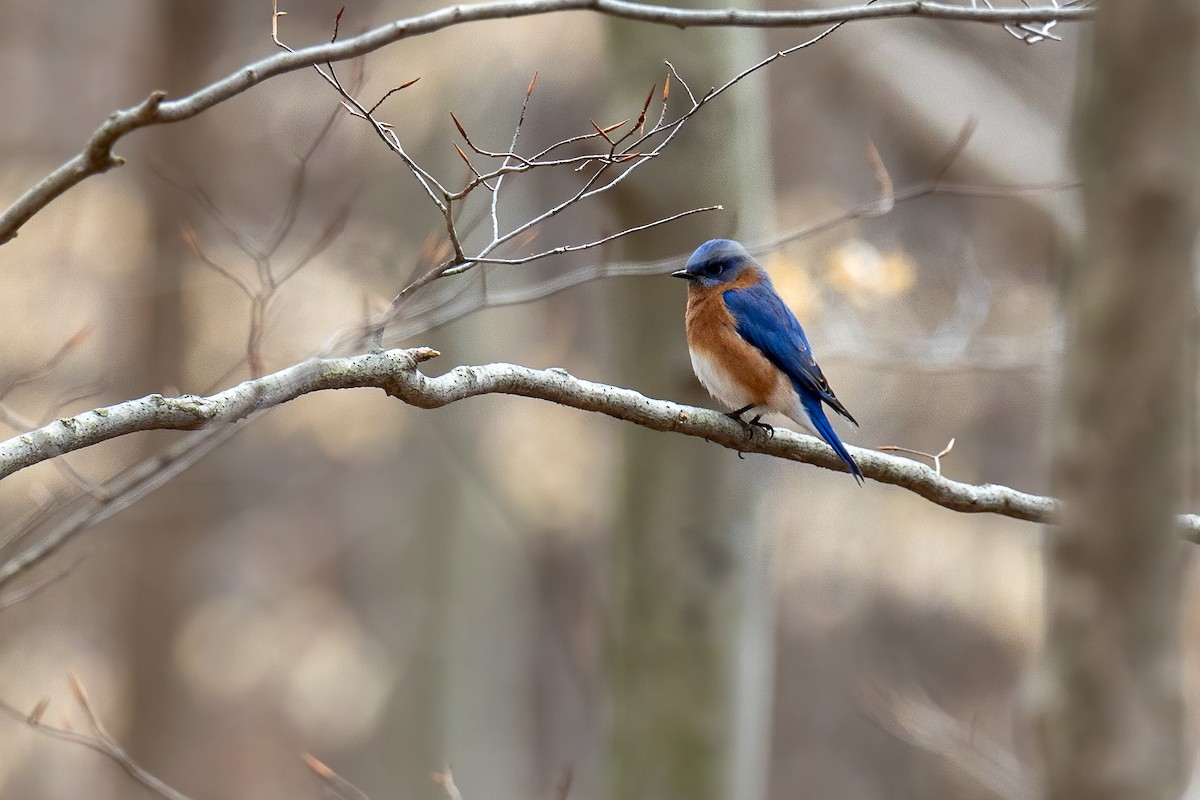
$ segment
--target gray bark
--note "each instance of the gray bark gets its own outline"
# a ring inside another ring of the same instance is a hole
[[[1193,250],[1196,228],[1197,144],[1200,140],[1196,52],[1200,5],[1182,0],[1152,4],[1126,0],[1101,5],[1078,97],[1076,155],[1085,186],[1086,235],[1082,254],[1067,274],[1065,298],[1070,334],[1057,444],[1056,483],[1065,505],[1061,528],[1050,533],[1047,555],[1048,627],[1038,708],[1048,797],[1075,800],[1178,797],[1184,768],[1178,631],[1182,552],[1173,532],[1174,516],[1184,503],[1195,375],[1194,355],[1195,315]]]

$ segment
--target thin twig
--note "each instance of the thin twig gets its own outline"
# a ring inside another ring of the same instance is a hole
[[[15,389],[37,381],[49,374],[59,366],[66,357],[80,346],[90,337],[93,327],[90,323],[80,328],[76,333],[67,338],[51,356],[34,369],[10,379],[0,386],[0,401]]]
[[[448,765],[443,772],[436,772],[432,773],[431,777],[434,782],[442,786],[447,795],[450,800],[463,800],[463,797],[454,780],[452,772]]]
[[[46,706],[45,701],[39,703],[32,713],[24,714],[7,703],[0,701],[0,711],[34,730],[54,738],[82,745],[108,758],[123,769],[129,776],[152,792],[168,800],[188,800],[187,796],[157,778],[135,762],[130,756],[106,730],[92,707],[86,691],[77,678],[72,675],[69,679],[72,691],[91,728],[91,734],[81,734],[68,729],[42,724],[41,718]]]
[[[368,796],[355,785],[339,775],[326,764],[308,753],[303,753],[301,757],[306,766],[323,782],[327,795],[338,800],[369,800]]]
[[[247,282],[232,269],[221,263],[209,255],[202,246],[194,229],[189,225],[185,223],[180,226],[181,238],[196,257],[207,267],[231,283],[242,292],[245,297],[252,301],[255,297],[255,291]]]
[[[509,147],[509,153],[515,153],[516,148],[525,119],[528,105],[537,81],[538,73],[535,71],[528,85]],[[491,215],[493,239],[497,239],[499,235],[499,224],[498,205],[500,192],[503,181],[504,173],[497,176],[495,187],[492,191],[491,204]],[[511,158],[506,154],[499,169],[503,170],[510,166]]]
[[[497,264],[520,265],[562,254],[582,251],[598,247],[620,238],[663,225],[694,214],[723,210],[723,206],[718,205],[692,209],[682,212],[641,225],[628,228],[601,238],[581,244],[559,246],[523,257],[509,258],[471,258],[468,263],[443,271],[443,276],[449,276],[459,274],[475,264]]]
[[[304,196],[309,164],[318,149],[328,138],[341,115],[339,107],[335,107],[331,112],[307,149],[299,157],[283,212],[273,232],[267,239],[267,244],[263,249],[262,256],[270,259],[287,239],[297,219],[301,202]]]
[[[930,459],[934,466],[935,472],[941,476],[941,459],[950,453],[953,449],[956,442],[956,438],[951,438],[945,448],[938,453],[934,454],[893,445],[884,445],[877,448],[881,451],[886,452],[900,452]]]

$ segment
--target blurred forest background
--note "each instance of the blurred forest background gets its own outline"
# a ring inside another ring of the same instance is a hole
[[[533,400],[489,395],[426,412],[359,389],[308,396],[264,415],[179,478],[76,540],[40,573],[68,572],[52,586],[0,613],[0,698],[24,710],[49,696],[46,722],[81,724],[66,677],[78,675],[109,730],[144,767],[192,797],[317,798],[322,786],[299,758],[309,751],[375,798],[445,796],[429,775],[451,763],[464,798],[547,798],[570,767],[573,798],[989,797],[992,790],[944,746],[967,739],[1028,757],[1017,686],[1042,631],[1039,527],[1005,518],[954,514],[895,487],[857,487],[847,475],[728,450]],[[956,479],[1048,493],[1050,410],[1062,345],[1055,274],[1080,233],[1079,194],[1048,186],[1074,180],[1066,147],[1080,28],[1059,26],[1065,40],[1028,46],[996,26],[902,20],[854,24],[744,80],[695,119],[666,153],[617,190],[539,230],[536,248],[577,242],[700,205],[726,206],[595,250],[523,267],[494,266],[436,284],[397,329],[404,342],[442,351],[428,371],[497,360],[550,368],[662,398],[712,406],[690,370],[683,333],[684,286],[663,276],[705,239],[724,235],[760,243],[835,217],[880,195],[872,145],[898,192],[940,178],[957,185],[1023,187],[988,197],[933,193],[772,249],[761,257],[806,328],[828,378],[863,427],[842,432],[850,444],[936,451],[957,440],[942,469]],[[210,392],[244,379],[250,303],[191,246],[251,282],[293,195],[299,216],[270,261],[278,271],[305,260],[268,310],[261,351],[268,372],[310,356],[386,301],[423,265],[442,223],[407,171],[362,122],[340,114],[338,96],[310,70],[276,78],[190,121],[136,132],[116,148],[129,164],[67,193],[0,250],[1,378],[36,370],[79,330],[87,335],[52,372],[3,398],[7,429],[154,392]],[[379,108],[418,162],[453,184],[466,177],[450,112],[486,147],[506,148],[531,74],[539,73],[523,135],[530,149],[634,115],[669,61],[700,92],[815,31],[676,30],[567,13],[461,26],[388,47],[362,60],[366,103],[419,76]],[[0,0],[0,201],[7,203],[73,153],[106,115],[160,88],[177,98],[271,52],[269,2],[104,0],[69,5]],[[130,797],[142,790],[101,756],[0,718],[0,797]],[[42,503],[103,479],[178,437],[158,434],[126,438],[21,472],[0,486],[0,518],[14,529]],[[578,183],[571,172],[513,178],[501,216],[511,224],[531,216]],[[328,39],[340,0],[291,0],[280,36],[294,46]],[[352,0],[342,20],[342,35],[440,6],[440,0]],[[556,278],[627,271],[668,257],[657,274],[587,280],[529,303]],[[947,156],[970,119],[975,134],[947,169]],[[315,145],[297,194],[298,159]]]

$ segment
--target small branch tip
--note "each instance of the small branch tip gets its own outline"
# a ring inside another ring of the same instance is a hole
[[[336,773],[328,766],[314,756],[306,752],[302,752],[301,758],[307,767],[322,780],[331,781],[337,777]]]
[[[86,709],[90,707],[90,701],[85,688],[77,676],[73,673],[68,673],[68,681],[73,695],[80,706]]]
[[[409,351],[415,362],[420,363],[434,359],[441,356],[440,351],[426,347],[418,347]]]
[[[50,702],[50,697],[43,697],[35,706],[26,718],[27,725],[35,726],[39,725],[44,714],[47,709]]]

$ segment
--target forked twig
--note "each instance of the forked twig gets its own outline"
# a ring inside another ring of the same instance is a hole
[[[135,762],[132,758],[106,730],[92,706],[86,689],[76,676],[69,674],[68,679],[72,693],[87,721],[91,734],[81,734],[67,728],[47,725],[41,721],[49,703],[48,699],[41,700],[29,714],[23,714],[11,705],[0,700],[0,711],[33,729],[54,738],[82,745],[108,758],[122,768],[129,776],[154,793],[168,800],[189,800],[186,796],[153,775]]]
[[[595,248],[619,238],[694,214],[721,209],[717,206],[692,209],[581,244],[553,247],[522,257],[497,257],[494,252],[568,209],[617,186],[640,167],[662,154],[683,128],[701,109],[745,78],[777,60],[823,40],[844,23],[838,22],[811,38],[758,61],[698,99],[669,62],[656,124],[647,131],[645,125],[658,88],[652,87],[631,126],[628,119],[605,127],[591,121],[592,131],[558,141],[530,157],[523,157],[515,152],[537,75],[527,87],[510,147],[504,152],[487,151],[472,140],[461,120],[452,114],[453,125],[475,154],[500,160],[499,166],[491,171],[477,169],[460,147],[454,146],[474,177],[456,193],[443,190],[441,198],[434,197],[430,185],[441,187],[430,175],[414,172],[446,221],[446,235],[454,253],[412,280],[394,296],[387,310],[373,325],[372,336],[376,346],[381,346],[385,328],[398,318],[405,304],[421,288],[441,278],[462,274],[482,264],[520,265],[561,254]],[[540,168],[574,165],[577,171],[596,165],[573,195],[501,234],[498,207],[498,191],[503,177]],[[453,203],[464,201],[480,184],[491,190],[492,239],[468,256],[452,216]],[[343,94],[344,105],[379,131],[390,131],[392,127],[380,122],[354,98],[347,95],[334,76],[330,83]],[[670,76],[683,86],[691,105],[667,122]],[[567,145],[597,139],[606,145],[605,149],[580,156],[549,158],[556,150]],[[391,144],[411,170],[411,159]],[[616,138],[611,134],[628,124],[629,129]],[[487,184],[494,177],[496,185]]]
[[[941,459],[949,454],[953,449],[956,442],[956,438],[951,438],[945,448],[937,454],[928,453],[899,446],[889,445],[883,445],[877,448],[885,452],[900,452],[930,459],[933,463],[936,474],[941,475]]]

